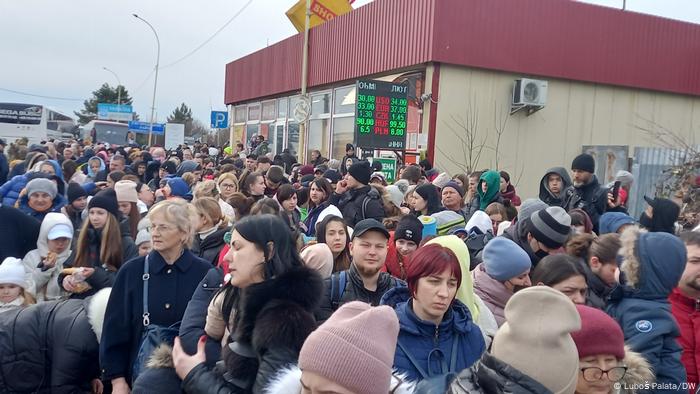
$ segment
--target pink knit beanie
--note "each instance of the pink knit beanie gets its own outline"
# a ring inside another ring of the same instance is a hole
[[[399,329],[398,319],[393,309],[387,306],[372,307],[366,303],[355,301],[343,305],[324,323],[306,339],[299,356],[299,366],[302,371],[314,372],[354,392],[366,394],[385,394],[389,392],[395,351]]]

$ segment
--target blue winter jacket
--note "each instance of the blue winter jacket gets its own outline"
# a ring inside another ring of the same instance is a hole
[[[679,328],[671,312],[671,307],[668,301],[668,297],[680,279],[686,263],[686,247],[677,236],[665,233],[641,233],[636,241],[623,241],[623,248],[631,251],[624,256],[623,270],[627,275],[627,283],[618,287],[613,290],[607,312],[619,323],[623,330],[626,344],[634,351],[642,354],[655,371],[657,383],[676,384],[686,382],[686,373],[681,361],[682,348],[676,340],[680,335]],[[634,243],[634,245],[625,245],[625,242]],[[652,392],[669,392],[657,390]],[[638,275],[631,274],[636,270]]]
[[[67,200],[63,195],[57,194],[53,201],[52,207],[48,210],[44,212],[38,212],[33,209],[28,205],[29,197],[26,195],[20,199],[19,210],[28,215],[33,217],[41,222],[48,213],[55,212],[61,212],[61,209],[67,204]]]
[[[35,178],[41,177],[48,178],[47,174],[35,172],[33,173],[28,173],[14,176],[8,181],[0,187],[0,198],[2,198],[2,205],[13,207],[19,198],[22,191],[26,186],[28,182]]]
[[[413,381],[419,381],[426,378],[444,375],[450,372],[458,373],[474,364],[481,356],[485,349],[485,343],[480,329],[473,321],[469,310],[463,303],[456,299],[439,325],[422,320],[413,312],[409,289],[405,287],[398,287],[389,291],[382,297],[381,304],[393,307],[397,314],[400,325],[400,329],[394,361],[394,369],[406,375],[407,379]],[[450,367],[454,348],[457,352],[454,367]],[[454,340],[458,341],[454,347]]]

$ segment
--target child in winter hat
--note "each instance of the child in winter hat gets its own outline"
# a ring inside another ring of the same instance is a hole
[[[323,324],[306,339],[299,355],[299,367],[302,371],[301,383],[313,391],[323,391],[338,386],[355,393],[372,394],[388,394],[391,390],[392,368],[399,329],[398,319],[393,309],[387,306],[372,307],[366,303],[355,301],[343,305]]]
[[[33,298],[26,290],[30,286],[27,282],[24,266],[21,260],[13,257],[7,257],[0,266],[0,313],[7,311],[14,307],[25,306],[36,303]]]
[[[563,293],[545,286],[534,286],[519,291],[510,299],[505,308],[506,321],[497,332],[492,344],[492,355],[535,380],[554,393],[571,394],[575,392],[579,370],[579,357],[575,342],[570,334],[581,328],[581,319],[573,303]]]
[[[151,236],[150,232],[146,229],[139,230],[136,238],[135,243],[138,249],[139,256],[146,256],[152,249]]]

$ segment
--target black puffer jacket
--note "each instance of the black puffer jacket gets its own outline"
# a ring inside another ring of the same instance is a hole
[[[446,394],[479,394],[483,393],[494,394],[551,394],[550,390],[532,378],[509,365],[501,361],[487,353],[484,353],[479,362],[470,368],[462,371],[452,383]]]
[[[101,321],[92,326],[88,315],[92,316],[92,322],[96,321],[95,317],[103,312],[110,291],[85,300],[72,299],[47,302],[25,308],[17,308],[0,314],[0,393],[84,393],[91,392],[90,382],[100,375],[98,338],[101,328]]]
[[[197,235],[195,235],[193,244],[191,250],[192,253],[201,258],[212,263],[212,266],[216,266],[218,262],[220,253],[225,244],[224,239],[226,232],[230,231],[230,227],[226,227],[218,230],[208,236],[203,240]]]
[[[337,293],[342,295],[338,301],[334,303],[332,291],[332,281],[340,283],[338,277],[341,273],[336,273],[324,280],[325,291],[319,308],[315,314],[319,324],[328,319],[339,306],[352,301],[361,301],[369,304],[373,306],[378,306],[384,294],[395,287],[400,286],[406,286],[405,282],[392,276],[387,272],[381,272],[377,282],[377,287],[375,291],[371,291],[366,289],[357,269],[353,263],[347,271],[344,271],[346,276],[346,284],[344,290]]]
[[[316,327],[313,313],[324,289],[319,273],[301,266],[279,276],[249,287],[243,290],[237,307],[235,330],[231,336],[233,340],[224,357],[224,373],[219,369],[212,371],[203,363],[194,368],[185,378],[182,386],[183,390],[189,394],[257,393],[267,386],[277,373],[287,365],[296,364],[301,347],[306,338]]]
[[[349,227],[354,227],[356,223],[364,219],[371,218],[375,219],[381,222],[385,217],[385,213],[381,196],[377,190],[369,186],[363,186],[363,187],[349,191],[341,195],[333,193],[329,199],[330,204],[337,206],[341,212]]]

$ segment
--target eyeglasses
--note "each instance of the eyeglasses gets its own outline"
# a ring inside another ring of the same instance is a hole
[[[582,368],[581,371],[583,375],[584,380],[590,382],[594,382],[599,381],[602,377],[604,373],[608,380],[612,382],[616,382],[621,380],[625,376],[627,368],[625,365],[620,367],[615,367],[607,370],[603,370],[597,367],[592,367]]]
[[[235,185],[233,184],[221,184],[220,186],[225,189],[231,189],[235,188]]]
[[[153,233],[157,232],[158,233],[165,233],[170,232],[175,230],[175,227],[171,226],[163,225],[151,225],[150,228],[150,232]]]

